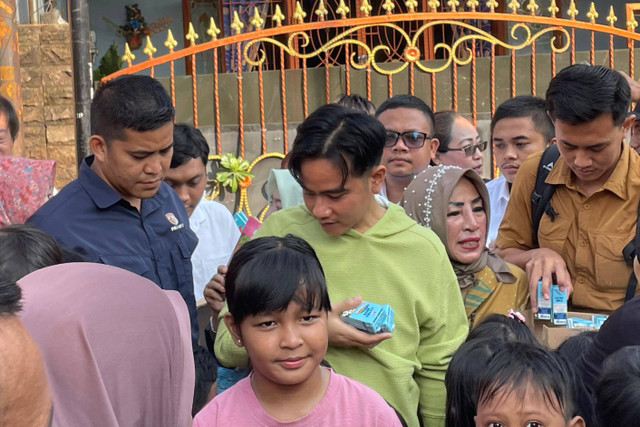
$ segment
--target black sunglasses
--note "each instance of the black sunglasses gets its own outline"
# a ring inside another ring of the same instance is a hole
[[[395,131],[387,130],[386,132],[385,147],[388,148],[395,146],[401,136],[405,146],[410,149],[418,149],[424,146],[424,144],[427,138],[432,138],[427,133],[415,131],[409,131],[400,133]]]
[[[468,156],[473,156],[477,148],[481,153],[485,151],[488,145],[488,141],[482,141],[476,144],[466,146],[462,148],[455,149],[449,147],[447,151],[464,151],[465,155]]]

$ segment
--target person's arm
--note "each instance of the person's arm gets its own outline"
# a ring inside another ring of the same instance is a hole
[[[626,80],[630,87],[631,91],[631,101],[635,102],[639,102],[640,100],[640,82],[637,81],[633,79],[626,73],[622,71],[618,71],[618,73],[622,75]]]
[[[468,323],[457,279],[449,263],[442,260],[443,268],[437,272],[432,272],[431,277],[440,279],[430,283],[425,300],[428,304],[427,318],[422,321],[420,327],[420,340],[417,357],[423,367],[414,374],[414,379],[418,385],[420,394],[419,403],[419,416],[424,426],[445,426],[446,391],[444,383],[444,378],[452,355],[465,340],[468,334]]]

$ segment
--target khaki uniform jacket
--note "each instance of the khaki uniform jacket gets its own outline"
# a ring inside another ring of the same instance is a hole
[[[627,284],[633,267],[626,265],[622,256],[622,249],[635,236],[638,202],[640,195],[640,157],[625,143],[618,163],[605,185],[587,198],[573,181],[572,172],[560,157],[547,177],[546,182],[557,186],[550,203],[558,214],[553,223],[546,213],[540,221],[538,235],[539,246],[551,249],[561,255],[567,266],[574,288],[572,305],[597,310],[614,310],[623,303]],[[510,200],[500,227],[496,243],[499,248],[516,248],[524,250],[534,249],[532,238],[530,195],[533,189],[541,152],[531,156],[522,164],[512,188]]]

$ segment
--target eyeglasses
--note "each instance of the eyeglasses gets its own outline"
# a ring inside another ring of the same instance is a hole
[[[424,146],[425,141],[427,138],[431,138],[431,136],[423,132],[413,131],[409,131],[400,133],[395,131],[387,130],[386,132],[385,147],[388,148],[394,147],[397,143],[399,137],[402,137],[405,146],[410,149],[418,149]]]
[[[462,148],[455,149],[453,148],[448,148],[447,152],[448,151],[464,151],[465,155],[469,157],[469,156],[473,156],[477,148],[481,153],[485,151],[488,145],[488,141],[482,141],[476,144],[466,146]]]

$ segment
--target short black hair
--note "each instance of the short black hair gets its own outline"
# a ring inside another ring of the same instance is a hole
[[[449,143],[450,145],[452,127],[454,122],[457,117],[462,117],[460,114],[453,110],[445,110],[434,113],[434,133],[433,137],[439,139],[439,145],[437,151],[441,153],[445,153],[449,151]]]
[[[537,340],[526,324],[518,319],[509,317],[502,314],[492,313],[482,318],[480,322],[470,331],[466,341],[468,342],[477,339],[488,339],[495,338],[506,342],[511,341],[525,342],[533,344],[538,344]]]
[[[17,113],[11,102],[6,98],[0,95],[0,113],[4,114],[6,118],[12,140],[16,139],[19,129],[19,122],[18,118]]]
[[[600,427],[637,425],[640,415],[640,359],[640,346],[628,346],[617,351],[605,360],[603,370],[595,388],[596,403],[595,407],[597,420]]]
[[[375,104],[366,98],[360,95],[356,94],[341,94],[337,99],[335,103],[344,107],[352,110],[362,112],[371,115],[375,115],[376,109]]]
[[[430,128],[433,134],[435,123],[435,118],[432,109],[421,99],[415,96],[403,94],[404,95],[396,95],[388,99],[381,104],[374,115],[378,118],[384,111],[393,109],[402,108],[415,109],[423,113],[429,122]]]
[[[200,158],[205,166],[207,165],[210,148],[204,136],[200,130],[190,125],[183,123],[178,123],[174,125],[173,136],[173,153],[171,161],[170,168],[176,168],[186,163],[195,158]]]
[[[597,331],[592,331],[588,330],[568,338],[560,344],[556,350],[560,354],[561,354],[568,359],[578,359],[594,341]]]
[[[326,159],[339,168],[342,174],[342,185],[346,182],[348,176],[360,177],[380,163],[386,137],[386,131],[383,125],[375,118],[367,114],[350,110],[339,105],[333,104],[327,104],[319,108],[306,118],[298,127],[289,163],[289,168],[293,176],[299,183],[303,184],[300,179],[302,163],[307,160],[320,159]]]
[[[21,302],[22,297],[21,288],[15,283],[17,282],[13,280],[1,273],[0,274],[0,316],[8,316],[17,314],[22,309]]]
[[[546,108],[553,121],[558,120],[573,125],[590,122],[603,114],[611,114],[614,123],[617,127],[622,124],[628,113],[630,104],[630,89],[629,85],[623,76],[614,70],[598,65],[575,64],[561,70],[550,82],[546,94]]]
[[[125,129],[141,132],[155,130],[166,124],[173,122],[175,114],[171,99],[162,85],[155,79],[148,76],[136,75],[124,75],[108,81],[101,84],[96,91],[91,104],[91,134],[103,137],[108,144],[115,139],[123,139]]]
[[[555,136],[554,125],[546,111],[546,101],[538,97],[527,95],[521,95],[509,99],[500,104],[493,115],[490,126],[491,134],[493,138],[493,131],[496,123],[503,119],[528,117],[532,120],[535,130],[543,136],[548,144]]]
[[[475,427],[474,417],[476,413],[476,404],[474,395],[480,373],[492,355],[503,345],[504,341],[499,339],[477,339],[463,343],[453,355],[445,375],[446,397],[446,425],[458,427]]]
[[[578,414],[576,402],[579,385],[573,366],[563,357],[541,346],[523,342],[505,342],[488,361],[479,377],[475,395],[478,407],[487,403],[501,392],[510,393],[516,393],[521,399],[527,388],[540,393],[549,405],[563,415],[567,421]]]
[[[13,224],[0,228],[0,273],[7,279],[15,282],[33,271],[63,262],[63,253],[52,236],[30,225],[24,224]]]
[[[323,270],[314,250],[307,242],[299,237],[290,234],[284,237],[269,236],[254,239],[242,245],[231,259],[225,279],[225,287],[229,311],[238,326],[245,317],[267,312],[286,310],[291,300],[299,303],[306,310],[319,309],[329,312],[331,308]]]

